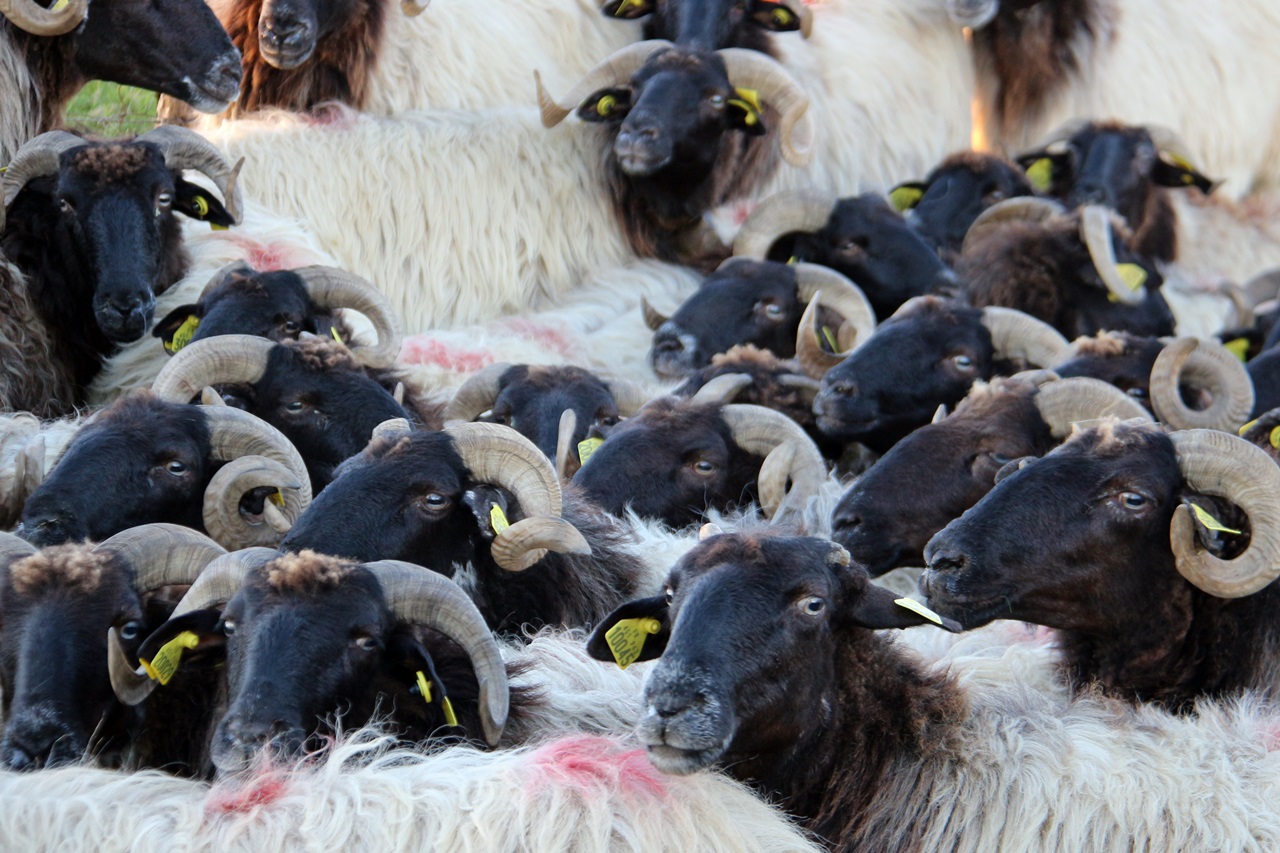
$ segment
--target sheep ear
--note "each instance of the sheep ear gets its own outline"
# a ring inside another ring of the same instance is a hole
[[[140,662],[146,661],[145,665],[169,673],[161,681],[166,683],[183,658],[189,660],[191,655],[199,654],[207,660],[220,659],[225,649],[225,635],[221,627],[221,608],[209,608],[189,612],[169,620],[154,631],[138,648],[137,655]],[[212,658],[205,656],[205,652],[217,652]]]
[[[191,339],[202,317],[202,309],[199,304],[187,304],[176,308],[155,324],[152,331],[153,336],[161,339],[166,352],[171,355],[183,348]]]
[[[754,0],[749,5],[748,14],[758,25],[767,30],[775,32],[789,32],[802,30],[802,22],[799,16],[783,3],[775,2],[768,0]]]
[[[604,123],[620,120],[626,115],[631,106],[631,91],[625,88],[609,88],[596,91],[583,100],[577,110],[578,117],[585,122]]]
[[[856,600],[846,607],[846,615],[852,623],[861,627],[873,629],[904,628],[929,624],[958,634],[962,629],[959,623],[941,616],[919,603],[877,585],[868,583]]]
[[[1055,195],[1062,194],[1060,184],[1070,178],[1071,171],[1071,155],[1065,152],[1059,153],[1050,153],[1046,151],[1038,151],[1021,155],[1017,159],[1018,164],[1022,167],[1028,179],[1037,193]]]
[[[1163,153],[1152,167],[1151,178],[1154,183],[1160,186],[1176,188],[1195,187],[1207,195],[1216,187],[1215,182],[1194,168],[1187,161]]]
[[[763,118],[763,106],[758,90],[739,87],[734,90],[734,96],[727,101],[727,115],[730,127],[751,135],[764,135],[767,131]]]
[[[635,662],[652,660],[662,656],[670,636],[669,610],[664,593],[653,597],[630,602],[619,607],[601,621],[593,631],[587,642],[588,655],[598,660],[615,663],[623,669]]]
[[[630,20],[646,16],[655,11],[655,3],[650,0],[610,0],[601,5],[601,12],[608,17]]]
[[[236,222],[220,201],[210,191],[180,178],[175,185],[175,197],[172,209],[194,219],[208,222],[215,230],[228,228]]]

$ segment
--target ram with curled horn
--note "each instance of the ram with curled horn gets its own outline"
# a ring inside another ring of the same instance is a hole
[[[583,121],[605,125],[606,169],[616,216],[631,245],[639,255],[679,261],[684,243],[699,231],[705,211],[747,194],[778,167],[771,134],[776,120],[778,152],[789,165],[803,168],[812,158],[814,128],[808,112],[809,101],[794,79],[775,61],[758,52],[733,48],[712,52],[655,40],[632,45],[605,59],[559,101],[547,93],[538,77],[538,96],[544,126],[553,128],[574,112]]]
[[[493,635],[467,593],[449,579],[416,565],[390,560],[363,563],[307,552],[283,555],[264,547],[227,554],[212,562],[179,603],[171,618],[142,641],[135,658],[111,638],[112,686],[124,702],[152,702],[171,689],[173,674],[225,661],[226,709],[207,731],[192,734],[208,744],[212,770],[223,776],[247,769],[257,758],[296,758],[337,727],[356,728],[393,708],[384,723],[404,741],[421,742],[440,734],[462,734],[474,741],[497,745],[507,723],[511,702],[506,669]],[[309,638],[305,644],[293,641],[301,632]],[[192,646],[199,657],[183,655]]]
[[[236,186],[238,171],[212,145],[192,132],[174,128],[160,128],[120,142],[90,142],[60,130],[42,134],[21,147],[0,180],[4,201],[0,222],[0,248],[22,273],[38,319],[51,343],[48,353],[24,352],[26,371],[65,375],[71,380],[63,405],[84,403],[84,389],[118,345],[139,339],[151,324],[157,296],[184,276],[189,265],[177,213],[222,227],[238,223],[243,202]],[[182,177],[183,169],[198,170],[214,182],[222,199]]]
[[[763,260],[806,262],[829,267],[857,283],[878,316],[888,316],[913,296],[950,293],[958,289],[956,277],[911,225],[878,192],[838,199],[830,194],[812,189],[779,193],[762,201],[745,221],[734,240],[733,255]]]
[[[737,345],[749,344],[786,358],[795,354],[797,327],[806,311],[819,314],[830,346],[848,350],[868,339],[876,325],[876,314],[862,290],[838,272],[816,264],[788,264],[731,257],[702,282],[698,290],[671,316],[656,327],[648,361],[659,376],[668,379],[686,376],[710,364],[713,357]]]
[[[641,582],[642,571],[630,530],[570,489],[563,489],[549,459],[531,442],[510,427],[489,423],[459,423],[440,431],[406,430],[402,421],[378,429],[366,450],[346,462],[281,544],[286,551],[308,549],[365,560],[401,559],[450,576],[464,571],[468,588],[489,624],[496,630],[514,631],[523,625],[585,625],[610,609]]]
[[[796,357],[809,375],[821,381],[821,389],[813,402],[819,431],[833,441],[856,441],[882,453],[913,430],[930,422],[939,406],[955,406],[976,380],[1011,374],[1032,367],[1048,367],[1060,360],[1069,343],[1049,326],[1019,311],[994,307],[979,309],[951,299],[929,296],[910,299],[863,344],[846,357],[818,350],[813,326],[801,328]]]
[[[260,544],[274,545],[311,501],[311,489],[306,467],[294,446],[276,429],[248,413],[228,407],[188,406],[165,402],[142,390],[122,399],[100,413],[78,433],[23,508],[19,535],[40,546],[103,538],[142,523],[171,522],[204,531],[228,549]]]
[[[1173,335],[1175,318],[1160,291],[1163,277],[1154,261],[1128,248],[1128,232],[1117,216],[1102,206],[1089,205],[1071,213],[1053,200],[1017,198],[992,206],[975,221],[965,238],[957,272],[966,283],[966,294],[974,306],[1000,306],[1024,311],[1072,337],[1094,334],[1102,330],[1116,330],[1151,336]]]
[[[1057,630],[1062,672],[1073,685],[1099,685],[1105,693],[1130,701],[1154,702],[1178,711],[1190,711],[1196,699],[1231,696],[1253,689],[1269,694],[1278,688],[1273,661],[1280,638],[1272,617],[1280,593],[1273,582],[1280,572],[1280,469],[1262,449],[1229,433],[1198,429],[1170,432],[1155,424],[1109,419],[1079,425],[1065,444],[1002,480],[981,501],[937,535],[924,550],[929,568],[921,584],[932,608],[970,628],[1000,617],[1046,625]],[[1062,506],[1080,507],[1078,512],[1062,513]],[[1132,602],[1146,602],[1138,614]]]
[[[244,335],[219,335],[189,344],[167,362],[153,384],[152,391],[159,399],[174,403],[192,402],[213,388],[212,401],[242,408],[279,430],[296,448],[307,468],[313,490],[318,493],[332,481],[336,467],[365,447],[374,428],[385,420],[412,417],[395,395],[404,393],[397,372],[362,369],[353,352],[332,339],[312,338],[275,344],[266,338]]]
[[[207,537],[183,527],[155,523],[126,530],[101,542],[54,546],[41,550],[10,534],[0,534],[0,676],[4,685],[4,728],[0,740],[0,766],[12,770],[26,770],[91,759],[113,762],[191,766],[191,745],[168,735],[188,714],[173,707],[162,721],[144,720],[113,697],[108,669],[108,630],[114,636],[116,645],[132,654],[145,636],[165,621],[174,604],[169,588],[190,585],[208,563],[226,552]]]

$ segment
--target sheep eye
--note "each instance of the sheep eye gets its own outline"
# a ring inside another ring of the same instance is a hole
[[[437,493],[429,493],[421,500],[429,509],[436,510],[442,509],[449,504],[449,498],[443,494]]]
[[[812,616],[820,614],[825,609],[826,603],[821,597],[811,596],[800,600],[797,604],[802,613]]]
[[[301,401],[293,401],[286,404],[285,409],[291,413],[298,413],[304,410],[304,403]]]
[[[1147,499],[1144,495],[1134,492],[1125,492],[1120,495],[1121,502],[1126,509],[1136,510],[1144,508],[1147,503]]]
[[[999,453],[992,453],[991,458],[993,462],[999,465],[1005,465],[1014,460],[1012,458]]]
[[[785,313],[782,306],[771,302],[770,304],[766,305],[764,310],[767,317],[773,320],[778,320],[782,319]]]
[[[1139,387],[1132,387],[1126,391],[1128,396],[1138,399],[1143,399],[1147,397],[1147,393],[1146,389]]]
[[[286,321],[283,325],[283,331],[287,334],[293,335],[298,333],[300,330],[300,323],[293,321]]]
[[[1004,192],[1000,190],[993,190],[986,195],[986,201],[991,204],[1004,200],[1005,196]]]
[[[58,201],[60,211],[65,214],[69,214],[73,212],[73,208],[71,204],[67,199],[63,198]]]
[[[973,361],[970,357],[963,355],[956,355],[952,360],[954,365],[960,368],[965,369],[969,368],[973,366]]]
[[[670,587],[665,588],[665,601],[668,606],[673,603],[674,595],[674,590]]]
[[[231,636],[235,633],[236,627],[235,621],[230,619],[224,619],[222,622],[222,630],[225,636]]]
[[[126,623],[120,628],[119,633],[120,637],[127,641],[131,641],[137,639],[141,632],[142,628],[142,622],[134,620]]]
[[[696,471],[701,474],[709,474],[715,471],[715,464],[705,460],[700,460],[693,466]]]
[[[378,647],[378,641],[373,637],[365,635],[359,637],[354,640],[354,645],[362,651],[367,652],[375,651]]]
[[[167,192],[161,192],[156,199],[156,204],[160,206],[167,206],[171,204],[172,200],[172,195]]]
[[[182,462],[177,460],[172,460],[167,463],[165,467],[167,472],[173,475],[178,476],[185,474],[188,470],[188,466]]]
[[[710,96],[708,100],[712,107],[719,109],[723,107],[725,103],[725,97],[721,94],[717,93]]]

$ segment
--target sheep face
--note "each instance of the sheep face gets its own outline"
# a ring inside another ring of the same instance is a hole
[[[584,439],[592,427],[610,427],[618,422],[620,415],[613,393],[604,381],[584,369],[574,367],[515,365],[499,379],[499,391],[489,413],[480,420],[509,425],[534,443],[550,459],[555,461],[560,417],[566,409],[574,411],[576,418],[572,447]]]
[[[257,27],[258,46],[264,59],[273,67],[283,70],[294,69],[306,62],[314,53],[318,41],[340,29],[357,16],[361,3],[357,0],[268,0],[262,4]]]
[[[739,344],[750,344],[785,357],[794,355],[796,331],[806,304],[797,296],[795,274],[787,265],[773,262],[740,261],[710,275],[693,295],[655,332],[649,356],[650,364],[660,377],[673,378],[685,376],[710,364],[712,357]]]
[[[293,271],[275,271],[250,274],[234,273],[197,303],[180,306],[156,323],[153,334],[169,344],[180,327],[193,315],[200,321],[191,337],[191,342],[220,335],[243,334],[264,337],[279,342],[297,339],[303,331],[327,337],[335,324],[331,312],[316,308],[309,298],[304,281]]]
[[[104,79],[177,97],[203,112],[218,112],[237,97],[241,81],[241,56],[208,5],[200,0],[154,0],[148,3],[105,3],[96,5],[83,27],[74,37],[74,59],[77,70],[87,79]]]

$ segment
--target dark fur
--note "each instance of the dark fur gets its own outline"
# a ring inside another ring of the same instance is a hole
[[[1150,411],[1150,372],[1166,343],[1156,338],[1136,336],[1123,332],[1100,332],[1093,338],[1082,338],[1073,343],[1074,356],[1052,368],[1061,377],[1085,376],[1100,379],[1124,391]],[[1187,385],[1181,385],[1180,391],[1183,401],[1194,408],[1203,408],[1210,402],[1205,393]]]
[[[970,151],[951,154],[931,171],[923,182],[902,185],[923,191],[923,195],[907,214],[907,221],[947,264],[954,265],[959,256],[964,236],[973,222],[984,210],[1005,199],[1035,194],[1031,184],[1016,164],[1002,157]]]
[[[752,377],[752,384],[745,386],[734,398],[732,402],[759,405],[782,413],[808,429],[815,427],[811,403],[815,392],[804,386],[810,382],[798,364],[793,361],[780,359],[771,352],[747,344],[733,347],[723,353],[712,356],[711,364],[692,375],[674,392],[677,396],[690,397],[713,378],[728,374],[746,374]],[[784,378],[792,378],[797,384],[784,384]]]
[[[1158,288],[1164,281],[1154,262],[1125,248],[1123,227],[1116,223],[1115,251],[1118,263],[1138,263],[1147,273],[1144,300],[1135,306],[1111,302],[1080,235],[1078,213],[1037,223],[1013,221],[998,225],[971,246],[957,263],[957,271],[965,281],[968,296],[973,306],[1002,306],[1017,309],[1050,324],[1070,339],[1112,329],[1147,336],[1173,335],[1174,317]]]
[[[716,405],[694,405],[689,401],[671,397],[655,400],[608,432],[607,439],[573,477],[573,484],[582,489],[586,497],[610,513],[620,515],[629,507],[643,517],[659,519],[676,528],[699,520],[709,507],[724,511],[755,499],[756,478],[763,458],[745,452],[736,444]],[[698,465],[710,465],[710,470],[700,471]]]
[[[576,424],[571,443],[571,449],[584,439],[593,426],[611,426],[617,423],[620,416],[614,396],[607,383],[589,371],[575,366],[514,365],[499,378],[499,392],[490,413],[479,420],[508,425],[535,443],[548,458],[555,462],[560,418],[564,411],[571,409],[575,412]]]
[[[641,570],[639,560],[627,550],[630,540],[628,530],[568,489],[564,496],[564,517],[582,533],[594,551],[589,558],[550,553],[528,570],[510,573],[495,565],[489,551],[493,538],[489,509],[499,505],[512,524],[524,516],[518,502],[502,488],[474,481],[446,433],[418,432],[377,440],[340,468],[333,483],[313,502],[282,542],[282,550],[297,551],[305,548],[362,561],[402,559],[453,577],[469,565],[468,575],[457,578],[473,596],[490,626],[511,633],[525,624],[578,626],[592,623],[636,589]]]
[[[894,595],[869,583],[862,569],[832,562],[832,544],[821,540],[724,535],[705,540],[677,563],[668,577],[667,605],[661,596],[625,606],[661,621],[662,633],[644,647],[643,660],[659,657],[644,688],[648,710],[639,730],[655,765],[682,774],[714,763],[779,804],[834,850],[911,850],[912,829],[894,824],[895,812],[876,807],[877,800],[927,777],[955,746],[950,734],[966,715],[966,702],[949,675],[933,675],[874,629],[920,625],[923,619],[892,604]],[[599,637],[617,621],[617,612],[598,628],[588,648],[596,657],[611,659]],[[676,758],[662,753],[676,743],[688,751]],[[815,598],[823,606],[816,615],[803,609]]]
[[[1131,701],[1152,701],[1176,710],[1188,710],[1197,696],[1225,696],[1249,688],[1269,689],[1272,685],[1254,681],[1267,672],[1276,641],[1272,618],[1280,593],[1274,585],[1245,598],[1219,599],[1202,592],[1177,573],[1169,542],[1170,519],[1178,504],[1192,497],[1228,526],[1247,532],[1247,520],[1224,500],[1190,492],[1179,471],[1171,442],[1158,425],[1135,426],[1110,420],[1078,432],[1067,443],[1001,481],[976,506],[937,535],[924,551],[930,568],[921,582],[931,607],[971,628],[996,618],[1019,619],[1058,628],[1063,672],[1079,688],[1096,681],[1106,693]],[[1227,560],[1239,553],[1241,536],[1220,539],[1201,528],[1203,543]],[[1130,492],[1146,497],[1141,509],[1128,508],[1120,498]]]
[[[1036,386],[1019,379],[994,379],[990,385],[977,384],[954,412],[939,423],[922,426],[892,447],[870,470],[857,480],[837,505],[832,517],[833,537],[874,577],[898,566],[923,566],[923,548],[932,536],[980,500],[994,485],[996,475],[1005,464],[1022,457],[1044,455],[1055,443],[1035,404]]]
[[[1246,368],[1255,390],[1255,405],[1251,416],[1256,418],[1276,407],[1280,407],[1280,348],[1274,348],[1265,351],[1247,363]]]
[[[657,0],[654,13],[645,21],[645,39],[662,39],[686,46],[712,50],[730,47],[749,49],[777,56],[769,32],[758,24],[749,14],[748,6],[753,5],[751,0]]]

